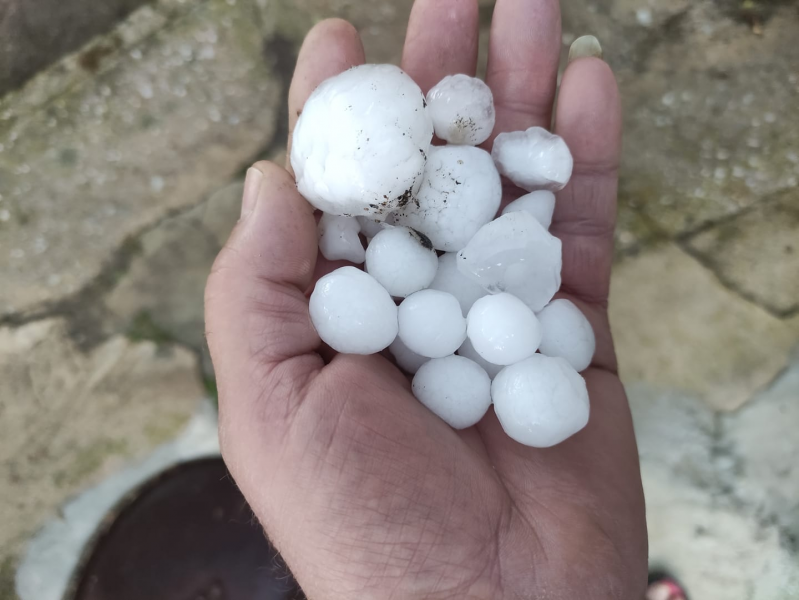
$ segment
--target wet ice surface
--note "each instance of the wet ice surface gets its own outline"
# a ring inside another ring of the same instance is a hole
[[[487,140],[493,130],[496,118],[492,91],[482,80],[462,74],[446,77],[428,92],[427,100],[436,135],[443,140],[450,143],[476,146]]]
[[[414,230],[404,227],[387,227],[376,235],[371,241],[366,252],[366,271],[371,275],[393,296],[402,298],[428,287],[435,277],[438,267],[438,258],[428,239]]]
[[[433,125],[421,90],[412,79],[398,68],[390,65],[363,65],[344,72],[323,82],[307,100],[294,131],[290,160],[296,176],[299,192],[315,207],[327,213],[348,216],[385,215],[406,202],[418,191],[424,172],[427,152],[433,136]]]
[[[585,381],[565,359],[548,357],[537,354],[524,361],[505,368],[494,379],[492,385],[492,396],[495,412],[504,430],[511,438],[524,445],[541,448],[550,447],[562,442],[585,427],[589,418],[589,400]]]
[[[473,361],[460,356],[450,356],[431,360],[420,367],[413,380],[412,385],[413,392],[417,399],[439,417],[455,429],[464,429],[477,423],[484,416],[491,404],[491,382],[485,371]]]
[[[506,214],[484,226],[458,255],[458,270],[491,293],[507,292],[520,298],[534,311],[541,311],[560,288],[562,260],[560,240],[549,234],[535,218],[524,210]]]
[[[372,354],[382,351],[394,341],[398,332],[397,307],[389,294],[373,277],[354,267],[342,267],[323,277],[318,281],[310,298],[309,309],[312,322],[322,340],[338,352],[353,354]]]
[[[425,234],[437,250],[457,251],[464,247],[479,228],[493,219],[498,211],[502,195],[501,181],[490,155],[482,149],[469,146],[430,147],[424,182],[414,200],[395,213],[397,223],[411,227]]]
[[[562,189],[568,182],[572,174],[573,162],[571,152],[562,138],[540,127],[533,127],[528,130],[499,134],[495,140],[492,155],[500,173],[505,176],[518,186],[529,191],[544,189],[555,191]]]
[[[459,303],[452,295],[434,290],[423,290],[406,298],[399,307],[399,335],[406,346],[418,355],[434,358],[441,358],[454,353],[461,345],[466,338],[466,320],[462,315]]]
[[[318,224],[319,250],[325,258],[332,261],[339,260],[345,260],[357,264],[363,263],[365,259],[365,251],[359,237],[361,227],[359,222],[354,218],[323,214]]]

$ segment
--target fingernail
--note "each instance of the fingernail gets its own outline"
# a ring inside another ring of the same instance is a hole
[[[573,42],[570,47],[568,60],[570,63],[575,60],[581,58],[590,57],[603,58],[602,48],[597,38],[592,35],[586,35],[580,37]]]
[[[245,179],[240,219],[244,219],[250,214],[256,205],[263,176],[263,173],[255,167],[251,167],[247,171]]]

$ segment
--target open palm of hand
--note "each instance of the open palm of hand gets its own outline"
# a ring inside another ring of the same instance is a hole
[[[248,172],[241,219],[215,265],[206,290],[207,333],[218,378],[220,401],[220,433],[225,460],[260,521],[311,600],[368,599],[512,599],[520,598],[641,600],[646,580],[646,528],[637,453],[626,397],[618,377],[606,310],[611,262],[621,123],[618,93],[610,68],[599,58],[581,58],[570,63],[562,79],[554,129],[567,140],[575,159],[573,180],[559,195],[551,232],[564,242],[563,295],[578,304],[592,323],[598,340],[594,363],[584,374],[593,406],[589,426],[568,441],[551,449],[525,448],[505,436],[492,410],[476,427],[456,433],[412,397],[408,379],[384,357],[320,354],[320,341],[310,321],[306,293],[320,275],[340,265],[317,259],[314,210],[299,196],[289,171],[268,163],[258,163]],[[551,124],[561,38],[558,0],[497,0],[492,28],[487,81],[496,96],[497,133]],[[417,0],[410,22],[402,66],[426,91],[447,74],[475,72],[477,59],[478,13],[477,0]],[[307,97],[322,80],[366,60],[357,32],[344,21],[330,20],[311,30],[301,51],[289,99],[292,128]],[[522,192],[507,188],[505,203]]]

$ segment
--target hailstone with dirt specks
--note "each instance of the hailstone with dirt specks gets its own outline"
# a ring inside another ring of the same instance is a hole
[[[428,287],[435,277],[438,267],[438,258],[430,242],[424,235],[405,227],[387,227],[372,239],[366,252],[366,271],[371,275],[393,296],[403,298]]]
[[[492,155],[500,173],[505,176],[518,186],[528,191],[543,189],[557,191],[565,187],[571,177],[573,166],[573,160],[570,150],[562,138],[540,127],[533,127],[526,130],[499,134],[495,140]]]
[[[361,226],[355,218],[323,214],[318,224],[319,250],[325,258],[332,261],[339,260],[345,260],[357,264],[363,263],[365,259],[365,252],[359,236]]]
[[[583,371],[591,364],[596,346],[595,336],[591,324],[579,308],[572,302],[566,299],[559,299],[553,301],[537,314],[543,333],[540,352],[547,356],[565,358],[578,373]]]
[[[435,290],[423,290],[406,298],[400,305],[398,313],[399,323],[399,336],[408,348],[419,355],[434,358],[440,358],[453,354],[461,345],[466,338],[466,320],[462,315],[460,306],[455,296]]]
[[[525,211],[534,216],[545,229],[549,229],[553,218],[555,206],[556,198],[554,193],[548,190],[538,190],[525,195],[510,203],[502,210],[502,216],[511,212]]]
[[[360,65],[326,80],[308,98],[294,130],[290,158],[300,193],[315,207],[329,214],[350,216],[385,215],[406,202],[419,190],[424,173],[427,153],[433,136],[433,125],[422,91],[410,77],[397,67],[390,65]]]
[[[421,366],[413,379],[412,390],[417,399],[435,414],[455,429],[465,429],[478,423],[487,412],[491,404],[491,382],[485,371],[473,361],[460,356],[450,356],[442,358],[433,359]]]
[[[489,154],[481,149],[470,146],[445,146],[430,148],[424,181],[414,200],[395,212],[396,223],[411,227],[425,234],[437,250],[457,251],[464,247],[476,232],[495,217],[500,205],[502,194],[501,180]]]
[[[309,300],[309,309],[311,320],[321,339],[336,351],[349,354],[372,354],[382,351],[392,343],[398,332],[398,309],[388,292],[370,275],[354,267],[342,267],[321,278],[317,283]]]
[[[520,298],[534,311],[539,311],[548,304],[560,287],[562,261],[561,242],[547,231],[532,215],[525,211],[507,213],[484,226],[458,255],[458,267],[460,271],[491,293],[507,292]]]
[[[503,369],[493,380],[491,393],[495,412],[503,429],[511,438],[524,445],[539,448],[551,447],[564,441],[585,427],[590,413],[589,398],[585,381],[565,359],[548,357],[537,353],[526,360]]]
[[[427,100],[436,135],[443,140],[453,144],[463,144],[477,146],[487,140],[493,130],[496,116],[492,91],[482,80],[462,74],[457,74],[446,77],[428,92]]]

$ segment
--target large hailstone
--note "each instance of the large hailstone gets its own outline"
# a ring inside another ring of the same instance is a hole
[[[415,374],[421,366],[432,359],[417,354],[411,350],[404,344],[399,335],[389,347],[389,350],[395,360],[397,365],[405,372],[411,374]]]
[[[491,382],[485,371],[473,361],[460,356],[450,356],[431,360],[420,367],[412,382],[412,389],[416,398],[435,414],[455,429],[469,428],[479,422],[486,413],[491,403]]]
[[[580,309],[571,301],[564,299],[552,300],[537,316],[542,327],[543,335],[539,351],[546,356],[565,358],[576,371],[581,372],[588,368],[592,361],[596,346],[595,335],[590,323]]]
[[[489,154],[481,149],[469,146],[430,147],[424,181],[414,200],[395,213],[397,223],[420,231],[429,238],[436,249],[446,251],[457,251],[464,247],[476,232],[485,224],[491,221],[497,213],[502,198],[502,186],[500,177]]]
[[[388,227],[377,234],[371,241],[366,251],[365,261],[366,271],[371,275],[393,296],[402,298],[428,287],[435,277],[438,267],[438,258],[430,242],[426,237],[411,229],[404,227]]]
[[[315,207],[329,214],[352,216],[374,215],[381,217],[409,201],[421,185],[428,149],[433,137],[433,126],[422,91],[411,78],[397,67],[390,65],[361,65],[324,81],[309,97],[295,127],[291,152],[291,160],[300,193]]]
[[[516,185],[526,190],[546,189],[556,191],[565,187],[571,177],[573,166],[573,160],[570,150],[562,138],[540,127],[533,127],[527,130],[499,134],[495,140],[492,155],[500,173],[508,178]]]
[[[370,275],[354,267],[342,267],[321,278],[317,283],[310,298],[309,307],[311,320],[321,339],[336,351],[348,354],[372,354],[382,351],[390,345],[398,333],[398,309],[388,292]]]
[[[532,215],[524,210],[504,215],[484,226],[458,255],[458,267],[461,272],[491,293],[507,292],[521,299],[534,311],[540,311],[549,302],[561,286],[562,249],[560,240],[551,235]]]
[[[468,338],[477,353],[488,362],[497,365],[511,365],[532,356],[538,350],[542,337],[541,327],[535,315],[520,299],[506,293],[483,297],[475,302],[467,317],[467,332]]]
[[[548,190],[537,190],[521,197],[507,205],[502,212],[502,216],[511,212],[525,211],[534,216],[545,229],[549,229],[553,218],[555,207],[556,198],[554,193]]]
[[[504,430],[511,438],[524,445],[541,448],[551,447],[562,442],[585,427],[589,418],[589,399],[585,381],[565,359],[549,357],[537,354],[524,361],[505,368],[494,378],[491,389],[495,412]]]
[[[462,74],[446,77],[429,91],[427,97],[428,106],[433,122],[436,135],[443,140],[453,144],[463,144],[476,146],[487,140],[493,130],[495,122],[495,109],[491,89],[482,80]]]
[[[475,301],[489,293],[481,286],[460,272],[457,266],[457,253],[444,253],[438,259],[438,268],[435,278],[428,288],[452,294],[459,302],[465,317],[468,313]]]
[[[416,354],[432,358],[440,358],[453,354],[461,345],[466,338],[466,320],[462,315],[459,303],[452,295],[434,290],[423,290],[406,298],[401,304],[398,311],[399,327],[399,335],[405,345]]]
[[[365,251],[358,235],[361,229],[360,223],[355,218],[331,215],[324,213],[321,218],[318,225],[319,250],[325,258],[332,261],[345,260],[357,264],[363,263],[365,259]]]

